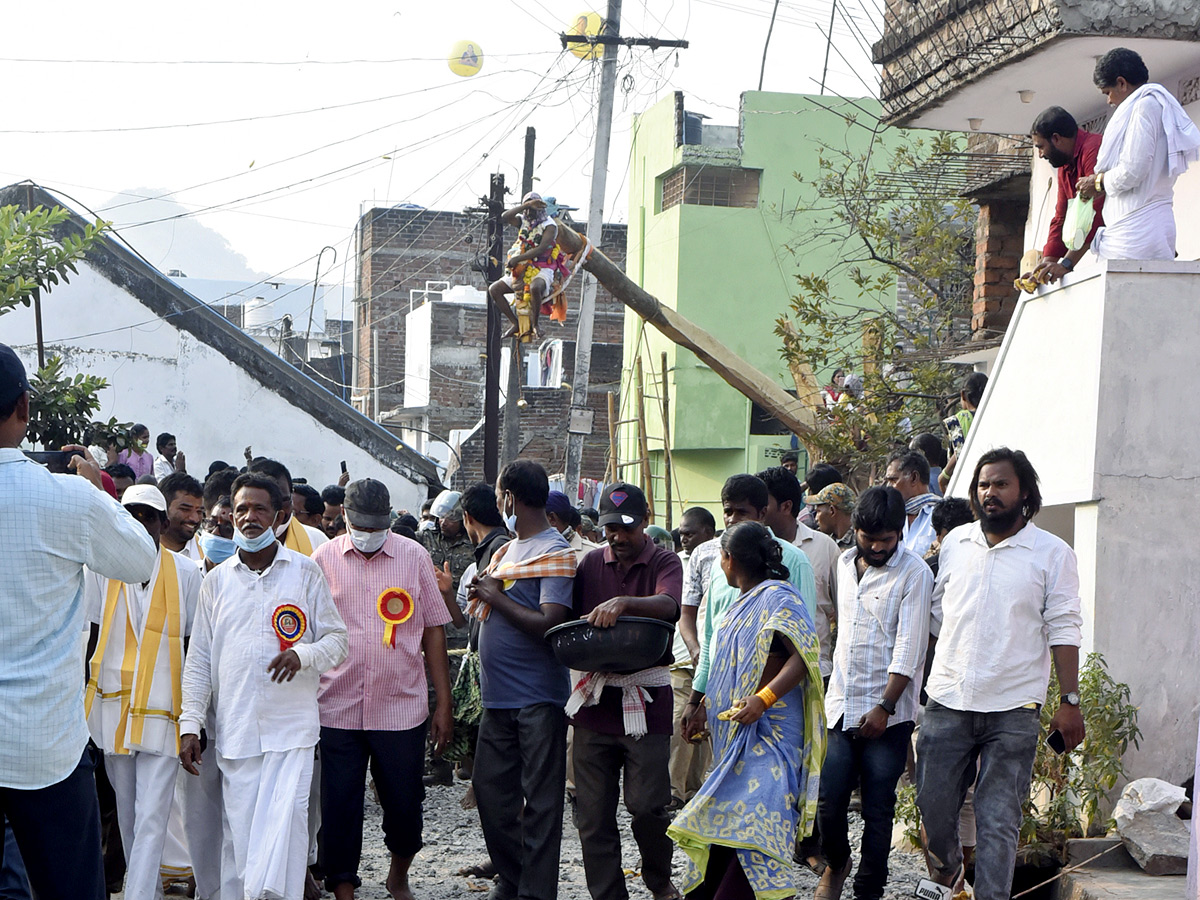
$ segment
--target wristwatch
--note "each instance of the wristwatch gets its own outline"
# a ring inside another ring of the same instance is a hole
[[[1069,259],[1069,257],[1065,256],[1058,260],[1058,264],[1069,271],[1073,270],[1074,262]]]
[[[1076,707],[1080,707],[1080,695],[1076,692],[1069,692],[1060,696],[1060,702]]]
[[[896,713],[896,703],[882,696],[877,705],[884,709],[890,717]]]

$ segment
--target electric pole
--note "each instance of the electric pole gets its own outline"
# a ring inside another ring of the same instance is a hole
[[[524,367],[521,343],[514,339],[512,343],[504,410],[504,426],[502,460],[506,464],[514,460],[520,451],[520,409],[517,404],[520,396]],[[527,127],[525,137],[525,152],[522,176],[521,195],[523,197],[533,190],[534,153],[536,134],[534,127]]]
[[[495,484],[498,476],[499,434],[499,381],[501,350],[501,324],[499,311],[489,297],[487,304],[487,328],[485,364],[484,428],[484,480],[490,484]],[[503,173],[491,174],[489,196],[486,202],[488,217],[488,254],[487,275],[489,286],[503,275],[502,263],[504,227],[503,220],[505,187]]]
[[[574,507],[578,499],[584,437],[591,433],[591,414],[588,404],[591,355],[597,282],[590,272],[585,272],[582,288],[568,426],[568,442],[565,467],[565,493]],[[600,246],[603,218],[618,51],[618,44],[605,42],[601,64],[600,91],[586,237],[595,246]],[[622,0],[609,0],[602,35],[609,38],[619,35]]]
[[[618,50],[621,45],[650,47],[687,48],[688,42],[680,40],[660,40],[656,38],[624,38],[619,35],[622,0],[608,0],[607,14],[601,35],[560,35],[564,48],[571,43],[602,44],[603,50],[593,167],[586,236],[595,248],[601,246],[603,218]],[[577,503],[584,438],[592,432],[592,411],[588,404],[591,356],[597,282],[590,272],[584,271],[568,425],[568,440],[565,469],[565,492],[573,504]]]

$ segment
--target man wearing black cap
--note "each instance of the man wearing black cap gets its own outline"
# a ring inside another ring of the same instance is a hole
[[[393,897],[411,896],[407,872],[422,843],[422,763],[428,722],[436,754],[443,750],[452,734],[449,668],[443,626],[450,620],[428,551],[390,530],[390,496],[385,484],[370,478],[348,484],[343,503],[349,532],[316,549],[313,556],[329,583],[334,602],[349,631],[349,653],[345,661],[323,675],[319,692],[322,820],[321,864],[326,886],[340,900],[350,899],[361,882],[358,873],[362,847],[363,799],[369,764],[384,813],[384,839],[392,857],[386,885]],[[436,709],[431,720],[425,672],[426,661],[436,693]]]
[[[89,460],[74,456],[69,465],[88,479],[54,475],[27,459],[20,450],[30,419],[30,389],[23,364],[9,346],[0,344],[0,495],[18,515],[0,517],[0,685],[0,811],[11,824],[33,889],[39,897],[102,900],[105,896],[99,814],[79,668],[80,633],[84,630],[83,567],[123,583],[145,583],[154,571],[157,549],[144,527],[100,488],[99,469]]]
[[[673,659],[669,647],[655,666],[630,674],[584,673],[566,706],[574,727],[574,770],[577,802],[576,813],[588,886],[593,900],[626,900],[628,894],[621,864],[621,842],[615,813],[623,771],[625,803],[632,817],[632,830],[642,855],[642,877],[656,900],[679,896],[670,879],[672,843],[666,834],[670,799],[669,755],[673,721],[673,698],[669,669]],[[649,514],[646,499],[639,487],[618,482],[605,489],[598,507],[608,546],[591,551],[579,565],[574,588],[574,612],[598,627],[612,627],[620,616],[644,616],[674,623],[679,619],[683,572],[678,556],[658,546],[644,534]]]

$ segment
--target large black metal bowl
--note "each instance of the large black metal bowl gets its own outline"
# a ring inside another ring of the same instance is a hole
[[[662,658],[672,642],[674,629],[673,624],[657,619],[633,616],[620,616],[612,628],[599,628],[582,619],[561,624],[547,631],[545,636],[559,662],[573,669],[586,672],[631,673],[653,666]]]

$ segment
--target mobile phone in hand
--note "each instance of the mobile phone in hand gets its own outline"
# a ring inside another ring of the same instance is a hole
[[[340,462],[340,470],[343,474],[347,472],[347,464],[344,460]]]
[[[1060,755],[1064,754],[1067,750],[1063,736],[1060,731],[1056,729],[1049,734],[1046,741],[1047,746],[1057,754]]]

